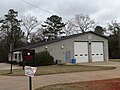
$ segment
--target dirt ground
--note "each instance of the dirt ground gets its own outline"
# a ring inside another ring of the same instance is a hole
[[[92,81],[82,82],[70,83],[66,84],[54,85],[43,87],[35,90],[120,90],[120,78],[116,78],[118,79],[113,79],[99,80]]]
[[[120,90],[120,79],[111,79],[109,80],[100,80],[85,82],[76,83],[70,84],[65,84],[65,86],[70,87],[81,88],[81,90],[85,90],[83,89],[88,90]]]

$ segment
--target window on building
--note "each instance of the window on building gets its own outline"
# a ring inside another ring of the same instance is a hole
[[[15,59],[17,59],[17,54],[15,54]]]
[[[19,54],[19,59],[21,62],[21,54]]]

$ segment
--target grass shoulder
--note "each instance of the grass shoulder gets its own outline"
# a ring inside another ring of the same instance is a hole
[[[49,66],[41,66],[37,67],[37,70],[35,74],[36,76],[39,75],[44,75],[55,74],[66,73],[81,72],[93,71],[108,70],[115,69],[116,67],[101,66],[93,66],[79,65],[53,65]],[[13,69],[13,74],[10,74],[10,70],[0,70],[0,75],[4,75],[17,76],[24,76],[25,72],[22,68],[18,69]]]
[[[116,62],[120,62],[120,59],[111,59],[108,61]]]

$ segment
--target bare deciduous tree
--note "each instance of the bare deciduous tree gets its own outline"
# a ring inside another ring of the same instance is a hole
[[[118,35],[120,31],[120,22],[119,24],[116,20],[112,20],[114,21],[111,21],[111,23],[108,23],[107,29],[107,33],[115,35]]]
[[[69,27],[71,28],[67,28],[71,31],[69,32],[73,31],[72,32],[74,31],[74,33],[83,33],[89,31],[93,31],[95,27],[95,23],[93,19],[92,21],[88,15],[78,14],[74,16],[75,17],[71,19],[68,23],[69,23],[68,26]],[[67,26],[67,25],[66,24],[66,26]]]
[[[37,28],[40,24],[40,23],[35,16],[29,15],[25,15],[27,16],[22,16],[22,25],[24,28],[24,30],[26,34],[26,40],[27,42],[30,38],[31,32],[36,29],[37,29]]]
[[[66,27],[65,25],[64,29],[66,36],[73,35],[74,33],[75,28],[73,23],[69,20],[66,24]]]
[[[30,37],[31,38],[31,42],[34,43],[40,42],[43,41],[44,37],[43,33],[44,29],[41,27],[42,28],[38,28],[36,32],[32,33]]]

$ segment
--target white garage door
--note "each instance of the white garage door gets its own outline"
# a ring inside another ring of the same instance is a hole
[[[74,42],[74,56],[76,60],[76,63],[84,62],[88,62],[88,42]]]
[[[92,60],[93,62],[100,61],[104,61],[103,54],[104,56],[103,51],[103,42],[92,42],[91,45],[92,56]]]

